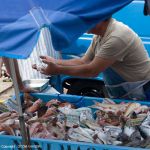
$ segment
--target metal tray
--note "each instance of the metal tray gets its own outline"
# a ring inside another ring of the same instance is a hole
[[[28,80],[24,80],[23,83],[26,87],[36,90],[37,92],[41,92],[42,91],[46,88],[47,88],[49,83],[49,79],[32,79]]]

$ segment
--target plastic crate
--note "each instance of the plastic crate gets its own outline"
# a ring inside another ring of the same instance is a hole
[[[101,102],[103,101],[103,98],[94,97],[80,96],[75,95],[63,94],[51,94],[51,95],[47,93],[32,93],[31,95],[36,98],[40,98],[41,99],[45,102],[46,102],[52,99],[56,99],[55,98],[63,102],[63,101],[67,101],[68,102],[73,103],[78,107],[84,107],[89,106],[95,103],[94,102],[94,101]],[[119,103],[123,101],[126,102],[139,102],[140,104],[150,106],[150,100],[144,101],[136,101],[132,100],[120,99],[112,99],[117,103]]]
[[[105,145],[97,144],[87,143],[79,142],[56,140],[54,140],[34,138],[35,139],[31,139],[31,146],[32,150],[147,150],[149,149],[135,148],[120,146]],[[3,135],[5,136],[0,136],[0,150],[22,150],[24,148],[22,144],[21,143],[21,137],[9,136],[7,136]]]
[[[122,146],[117,146],[100,144],[96,144],[81,142],[66,141],[58,140],[54,140],[35,138],[31,138],[31,149],[34,150],[146,150],[148,149],[138,148],[134,148]],[[61,101],[66,101],[70,102],[74,104],[78,107],[87,106],[92,105],[94,100],[101,102],[102,100],[102,98],[87,97],[79,96],[66,95],[62,94],[63,95],[57,94],[53,95],[43,94],[32,94],[33,96],[37,98],[41,98],[44,102],[46,102],[54,98],[56,98]],[[24,147],[21,142],[22,142],[22,137],[4,135],[0,135],[0,150],[20,150],[24,149]],[[141,104],[150,106],[150,103],[146,102],[140,102]],[[121,102],[121,100],[114,100],[117,102]],[[124,100],[126,102],[130,102],[132,101]]]

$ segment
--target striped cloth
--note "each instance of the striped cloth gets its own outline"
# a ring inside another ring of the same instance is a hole
[[[50,56],[57,59],[61,57],[60,52],[54,50],[52,45],[50,32],[49,31],[47,28],[43,28],[41,31],[38,42],[29,58],[25,60],[18,60],[18,63],[20,72],[22,79],[22,80],[33,79],[37,79],[46,78],[46,76],[41,74],[41,73],[33,69],[32,70],[32,65],[35,64],[40,65],[41,63],[39,56],[41,55],[46,56]]]

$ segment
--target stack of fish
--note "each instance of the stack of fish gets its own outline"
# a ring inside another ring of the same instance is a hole
[[[149,145],[150,139],[150,114],[149,110],[150,110],[148,106],[142,105],[138,103],[123,103],[117,104],[109,99],[104,99],[103,103],[94,102],[96,104],[90,107],[98,109],[96,112],[96,118],[95,122],[96,126],[96,131],[97,129],[97,125],[99,125],[100,126],[102,131],[97,134],[99,134],[103,133],[107,138],[106,138],[105,142],[103,141],[104,144],[123,145],[125,146],[142,147],[150,148],[150,143]],[[104,137],[103,135],[100,136]],[[96,136],[99,137],[99,136],[100,135]]]
[[[123,103],[117,104],[113,101],[109,99],[104,99],[103,103],[96,102],[93,106],[77,108],[70,103],[66,102],[61,102],[56,99],[51,100],[46,103],[39,99],[33,102],[33,98],[27,96],[25,99],[24,110],[24,114],[26,125],[29,129],[30,136],[34,138],[60,139],[63,140],[76,141],[93,143],[102,144],[121,145],[125,146],[150,148],[150,109],[148,106],[142,105],[138,103]],[[10,112],[5,112],[0,114],[0,134],[20,136],[20,127],[18,119],[18,113],[13,110]]]

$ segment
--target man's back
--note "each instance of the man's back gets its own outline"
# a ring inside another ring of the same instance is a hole
[[[112,19],[109,24],[106,32],[103,38],[99,36],[95,37],[98,42],[95,51],[96,56],[109,59],[115,59],[116,61],[111,67],[114,71],[118,73],[123,79],[130,82],[146,80],[150,79],[150,60],[148,55],[142,43],[142,42],[135,32],[134,32],[127,26],[113,19]]]

